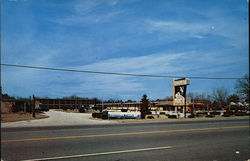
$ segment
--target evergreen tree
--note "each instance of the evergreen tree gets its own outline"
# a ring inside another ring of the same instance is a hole
[[[149,104],[148,106],[149,102],[147,98],[147,96],[148,95],[144,94],[141,100],[142,104],[140,111],[141,113],[141,118],[144,119],[145,119],[146,114],[150,113],[149,112]]]

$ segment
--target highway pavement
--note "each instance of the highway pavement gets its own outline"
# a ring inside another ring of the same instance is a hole
[[[185,160],[185,161],[198,160],[204,161],[209,160],[215,161],[216,160],[237,160],[242,161],[250,159],[249,130],[249,119],[243,119],[237,120],[222,120],[194,121],[162,122],[113,124],[100,125],[72,126],[43,127],[35,128],[7,128],[1,129],[1,159],[5,161],[20,160],[71,160],[108,161],[152,161]]]

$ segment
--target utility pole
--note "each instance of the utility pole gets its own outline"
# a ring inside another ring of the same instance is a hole
[[[32,105],[31,95],[29,98],[29,109],[33,107],[31,107]],[[29,112],[30,112],[30,111],[29,110]]]
[[[2,101],[2,84],[1,79],[2,81],[1,72],[1,50],[2,52],[1,48],[1,44],[3,43],[0,42],[0,111],[1,113]],[[1,30],[1,17],[3,16],[0,16],[0,32]],[[0,40],[1,42],[1,31],[0,33]],[[1,2],[1,0],[0,1],[0,8],[2,3]]]
[[[103,110],[103,105],[104,107],[103,102],[103,101],[102,99],[102,104],[101,113]]]
[[[26,113],[26,101],[25,99],[24,106],[24,113]]]
[[[191,110],[192,114],[194,110],[194,99],[193,97],[193,101],[192,112]]]
[[[3,112],[1,111],[1,107],[2,107],[2,87],[1,87],[1,81],[0,81],[0,112]],[[0,76],[0,79],[1,79],[1,76]],[[1,71],[0,72],[1,73]],[[1,69],[0,69],[1,70]]]
[[[33,97],[33,102],[32,113],[32,117],[36,118],[35,117],[35,106],[36,100],[34,94]]]
[[[183,99],[185,100],[184,107],[184,118],[186,118],[186,97]]]

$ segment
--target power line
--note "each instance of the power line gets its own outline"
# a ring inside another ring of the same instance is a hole
[[[1,64],[1,66],[15,67],[20,68],[41,69],[39,70],[52,70],[57,71],[74,72],[84,73],[99,74],[113,75],[126,76],[143,77],[166,78],[181,78],[198,79],[203,79],[226,80],[232,80],[241,79],[245,79],[245,78],[227,77],[201,77],[183,76],[174,76],[160,75],[156,75],[138,74],[127,73],[111,72],[101,72],[97,71],[81,70],[70,69],[56,68],[47,67],[35,66],[20,65],[8,64]]]

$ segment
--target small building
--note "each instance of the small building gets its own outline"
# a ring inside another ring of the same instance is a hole
[[[15,100],[10,99],[8,100],[2,100],[1,105],[1,113],[11,113],[12,112],[14,107],[15,107]]]
[[[39,101],[39,105],[41,108],[48,109],[77,109],[81,107],[90,106],[92,104],[96,104],[95,100],[88,99],[82,98],[76,98],[72,99],[68,98],[58,99],[60,98],[56,99],[40,98],[35,99],[38,101]]]

